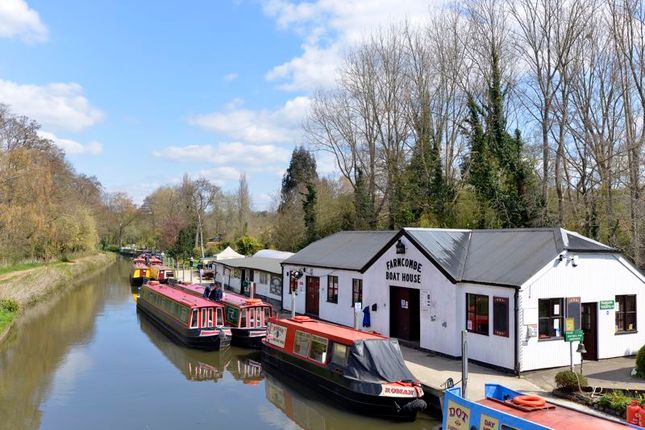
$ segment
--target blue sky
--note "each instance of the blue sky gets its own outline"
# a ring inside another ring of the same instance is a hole
[[[304,142],[301,129],[313,89],[332,87],[343,53],[379,26],[403,20],[422,22],[429,14],[429,0],[312,0],[307,2],[280,0],[109,1],[105,0],[0,0],[0,102],[10,105],[15,113],[27,115],[41,122],[43,134],[63,148],[78,172],[97,176],[108,192],[125,191],[138,202],[160,185],[177,183],[184,174],[208,177],[229,192],[235,190],[240,173],[247,173],[255,209],[267,209],[278,190],[293,147]],[[317,154],[321,174],[334,175],[334,166],[330,156]]]

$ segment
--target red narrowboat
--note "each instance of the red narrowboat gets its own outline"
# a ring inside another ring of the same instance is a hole
[[[223,305],[198,297],[190,295],[178,290],[154,281],[148,283],[141,287],[139,297],[137,301],[137,309],[147,316],[173,339],[190,347],[209,350],[217,350],[226,347],[230,344],[231,334],[230,329],[224,327]]]
[[[221,292],[221,298],[215,299],[215,290],[208,297],[225,306],[225,320],[226,326],[230,328],[232,333],[232,344],[239,346],[253,348],[262,348],[262,339],[266,336],[267,330],[267,325],[272,313],[272,306],[259,299],[252,298],[226,291]],[[205,287],[197,284],[190,284],[176,283],[175,287],[189,294],[197,296],[203,297],[205,293]]]
[[[369,415],[409,421],[414,420],[418,411],[426,408],[426,402],[422,399],[424,392],[420,384],[405,365],[397,340],[328,323],[301,316],[288,319],[271,318],[262,353],[263,363],[293,376],[325,394],[331,399],[354,411]]]

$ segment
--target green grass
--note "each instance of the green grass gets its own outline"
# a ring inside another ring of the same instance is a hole
[[[18,312],[14,311],[8,311],[4,309],[0,309],[0,332],[2,332],[6,326],[7,327],[14,320]]]
[[[21,263],[10,266],[2,267],[0,267],[0,275],[16,271],[26,270],[45,265],[45,263],[43,262],[35,262],[33,263]]]

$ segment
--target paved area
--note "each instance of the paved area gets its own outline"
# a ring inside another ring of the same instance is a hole
[[[461,382],[461,361],[434,355],[427,352],[401,346],[402,353],[408,367],[413,374],[424,384],[436,389],[444,389],[443,385],[448,378],[452,378],[456,386]],[[484,398],[484,384],[489,383],[498,383],[515,390],[526,392],[536,392],[543,391],[540,387],[528,380],[470,363],[467,397],[472,400],[478,400]]]
[[[618,389],[630,389],[645,390],[645,379],[630,376],[635,364],[635,357],[619,357],[615,358],[596,361],[587,361],[583,362],[583,373],[587,378],[590,386]],[[523,377],[546,390],[551,391],[555,386],[554,379],[556,373],[562,370],[568,370],[569,366],[560,368],[550,369],[545,370],[526,372]],[[580,372],[580,367],[577,363],[575,370]]]

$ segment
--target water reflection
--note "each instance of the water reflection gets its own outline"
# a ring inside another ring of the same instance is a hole
[[[368,429],[372,430],[391,429],[395,425],[397,429],[433,430],[437,428],[437,421],[424,414],[419,414],[416,421],[412,423],[393,423],[387,420],[372,418],[360,415],[356,415],[333,404],[306,385],[268,367],[264,370],[265,382],[265,392],[267,400],[281,411],[289,420],[292,428],[294,424],[299,428],[310,430],[336,430],[349,428],[354,429]],[[287,428],[287,423],[283,423],[283,427]]]

